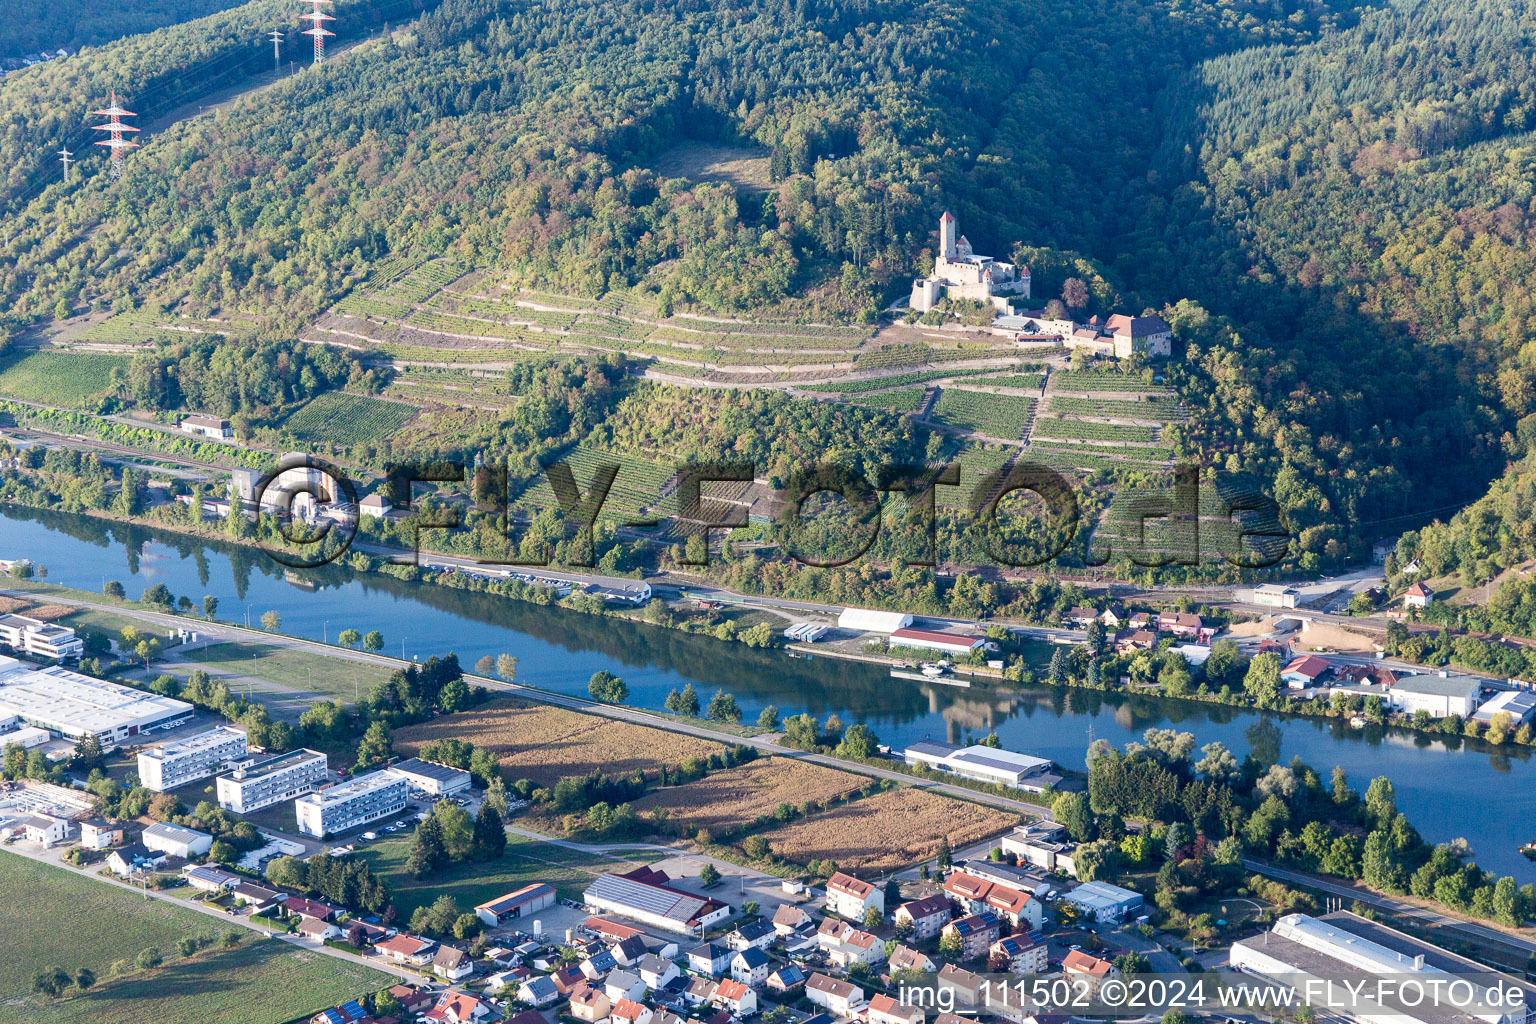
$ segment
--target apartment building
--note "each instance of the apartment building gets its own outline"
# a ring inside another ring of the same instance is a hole
[[[409,785],[404,778],[386,771],[380,771],[352,779],[346,782],[303,796],[294,803],[299,831],[318,838],[340,833],[352,828],[402,811],[409,801]]]
[[[137,770],[141,783],[149,789],[164,792],[213,775],[234,763],[247,760],[247,735],[244,730],[231,726],[219,726],[204,732],[145,750],[137,755]]]
[[[216,778],[216,791],[219,804],[226,809],[239,813],[246,813],[306,794],[325,781],[328,774],[327,758],[323,753],[305,748],[255,761]]]

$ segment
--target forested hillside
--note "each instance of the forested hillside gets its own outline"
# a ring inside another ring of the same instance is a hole
[[[4,22],[0,24],[0,57],[15,56],[39,50],[65,48],[73,51],[83,46],[96,45],[126,36],[150,31],[236,6],[241,0],[135,0],[129,3],[94,0],[8,0]]]
[[[146,81],[180,87],[200,60],[256,66],[276,0],[257,3],[29,71],[0,85],[0,147],[17,205],[0,274],[0,305],[22,322],[48,316],[59,303],[127,308],[151,298],[195,314],[238,309],[271,338],[290,338],[389,257],[444,254],[525,284],[588,295],[641,289],[665,304],[726,313],[760,312],[816,287],[839,289],[870,311],[926,266],[935,214],[952,208],[980,252],[1018,253],[1041,269],[1037,299],[1051,299],[1067,275],[1087,276],[1097,304],[1164,308],[1185,350],[1171,371],[1194,415],[1169,433],[1185,454],[1254,475],[1287,509],[1305,566],[1323,566],[1432,510],[1474,498],[1500,470],[1536,392],[1530,336],[1530,12],[1474,0],[1365,9],[1331,4],[1009,0],[973,8],[936,0],[669,3],[448,0],[410,20],[388,0],[337,4],[338,32],[365,35],[390,23],[391,36],[247,97],[216,116],[172,125],[134,154],[119,184],[102,175],[99,156],[69,188],[47,177],[52,151],[111,86],[138,110]],[[771,186],[765,194],[663,176],[652,169],[679,142],[757,146],[769,156]]]

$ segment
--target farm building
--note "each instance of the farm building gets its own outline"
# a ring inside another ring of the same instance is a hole
[[[670,880],[666,873],[642,866],[624,874],[605,873],[600,875],[584,893],[584,901],[591,908],[629,918],[654,927],[676,932],[690,933],[702,925],[712,925],[728,917],[731,909],[725,904],[676,889],[667,884]]]
[[[845,608],[839,615],[838,624],[839,628],[859,632],[869,632],[892,633],[911,625],[913,618],[912,614],[851,608]]]
[[[963,656],[983,647],[985,642],[982,638],[941,632],[908,628],[901,628],[891,632],[890,645],[930,650]]]
[[[534,883],[482,904],[475,908],[475,915],[490,928],[499,927],[512,920],[527,916],[554,905],[556,894],[551,886],[541,883]]]

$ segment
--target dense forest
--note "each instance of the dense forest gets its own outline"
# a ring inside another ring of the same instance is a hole
[[[72,52],[84,46],[97,45],[214,13],[237,5],[241,0],[142,0],[129,4],[107,4],[92,0],[9,0],[4,24],[0,24],[0,57],[11,57],[46,49],[66,48]]]
[[[1031,0],[974,8],[923,0],[594,4],[453,0],[440,4],[338,3],[339,33],[392,32],[323,68],[275,83],[216,115],[166,126],[113,184],[95,157],[75,184],[59,185],[50,156],[109,86],[143,109],[150,82],[180,89],[209,60],[254,66],[275,7],[258,2],[31,70],[0,83],[0,145],[15,206],[0,272],[0,306],[21,322],[48,316],[60,302],[126,309],[148,298],[195,313],[237,309],[274,339],[290,338],[383,260],[402,253],[447,254],[526,283],[593,294],[638,289],[698,309],[737,314],[772,306],[829,280],[862,281],[848,293],[890,298],[931,253],[933,217],[950,207],[980,251],[1010,252],[1040,267],[1042,301],[1069,275],[1089,280],[1095,306],[1164,309],[1182,349],[1169,374],[1194,411],[1174,435],[1183,453],[1263,481],[1289,516],[1302,566],[1319,569],[1480,494],[1527,441],[1536,382],[1530,301],[1532,12],[1480,0],[1358,8],[1326,3],[1082,2],[1064,7]],[[772,187],[764,194],[661,176],[656,157],[688,141],[755,145],[770,156]],[[691,447],[726,450],[744,419],[774,414],[751,398],[719,406],[720,423],[692,425]],[[618,408],[608,441],[637,448],[669,443]],[[762,437],[757,454],[776,461],[796,443]]]

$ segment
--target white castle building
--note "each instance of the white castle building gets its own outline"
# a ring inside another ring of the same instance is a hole
[[[1011,313],[1010,300],[1014,298],[1028,299],[1030,295],[1030,272],[1028,268],[1016,268],[1013,264],[975,254],[969,241],[958,233],[956,219],[946,210],[939,222],[940,249],[932,275],[914,281],[910,304],[915,311],[926,312],[935,307],[942,298],[967,299],[991,304],[1003,314]]]

